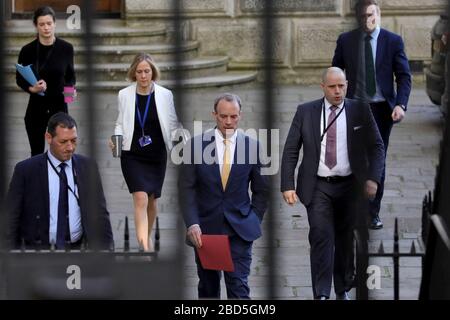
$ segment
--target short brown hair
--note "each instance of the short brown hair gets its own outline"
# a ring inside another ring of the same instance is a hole
[[[55,11],[49,6],[42,6],[38,8],[37,8],[34,13],[33,16],[33,23],[36,27],[37,25],[37,21],[39,17],[49,15],[52,17],[54,23],[56,20],[55,15],[56,17]]]
[[[131,81],[136,81],[136,71],[138,64],[142,62],[142,61],[146,61],[150,66],[152,71],[152,80],[155,81],[159,79],[160,77],[160,72],[153,59],[150,54],[144,53],[138,53],[134,58],[132,63],[127,73],[127,79]]]
[[[364,10],[368,7],[372,5],[377,5],[375,6],[379,7],[379,4],[377,0],[358,0],[356,4],[355,5],[354,9],[356,17],[359,19],[359,17]]]

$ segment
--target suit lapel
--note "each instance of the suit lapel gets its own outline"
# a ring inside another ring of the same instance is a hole
[[[316,152],[318,157],[320,157],[320,147],[321,143],[320,138],[321,137],[320,124],[321,118],[322,120],[321,114],[323,102],[323,99],[319,100],[317,100],[317,102],[313,107],[313,109],[311,113],[311,121],[316,148]]]
[[[352,143],[353,134],[354,120],[354,106],[349,100],[345,99],[345,111],[347,127],[346,129],[347,131],[347,150],[349,155],[350,155]]]
[[[206,162],[205,164],[209,169],[217,185],[222,189],[221,176],[216,144],[214,130],[210,130],[212,131],[205,132],[203,142],[202,140],[203,146],[202,151],[204,152],[206,148],[208,148],[207,152],[202,156],[207,158],[210,154],[213,159],[214,159],[212,164]]]
[[[44,153],[40,162],[39,177],[40,182],[40,186],[42,186],[43,190],[47,190],[46,194],[48,196],[44,197],[44,210],[43,214],[45,215],[44,220],[44,221],[48,221],[50,216],[49,211],[49,199],[50,195],[49,191],[48,170],[48,168],[47,153]]]
[[[381,66],[384,48],[385,37],[386,35],[384,30],[382,29],[380,29],[380,33],[379,33],[377,41],[376,56],[376,66],[375,71],[376,73],[379,69],[380,71]]]

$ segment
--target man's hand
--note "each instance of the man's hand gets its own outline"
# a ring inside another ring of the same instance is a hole
[[[187,231],[187,236],[191,243],[197,248],[201,248],[202,246],[201,236],[202,234],[200,227],[198,224],[194,224],[189,227]]]
[[[365,193],[368,199],[372,200],[375,198],[378,187],[378,184],[375,182],[371,180],[367,180],[366,182],[365,189]]]
[[[283,197],[287,204],[291,205],[291,206],[295,204],[298,200],[298,198],[296,194],[295,190],[288,190],[283,192]]]
[[[401,106],[398,105],[394,107],[392,114],[392,118],[394,122],[399,122],[404,118],[405,114],[405,112]]]

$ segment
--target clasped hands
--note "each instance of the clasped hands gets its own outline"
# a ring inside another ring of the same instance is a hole
[[[40,79],[42,80],[37,81],[34,85],[35,86],[30,86],[29,89],[30,92],[35,93],[45,92],[47,88],[47,85],[45,81],[45,80]]]

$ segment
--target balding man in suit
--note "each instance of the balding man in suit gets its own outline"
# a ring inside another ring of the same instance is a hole
[[[325,97],[298,106],[297,110],[288,134],[284,148],[281,167],[281,190],[285,201],[290,205],[294,205],[298,198],[306,206],[310,226],[309,237],[313,293],[315,299],[329,299],[332,279],[334,276],[334,286],[337,299],[348,300],[351,283],[347,276],[353,273],[352,231],[355,224],[355,204],[364,191],[366,197],[374,198],[380,180],[384,158],[383,144],[368,104],[345,98],[347,83],[344,71],[332,66],[323,73],[321,86]],[[297,177],[297,186],[294,181],[294,174],[299,158],[299,152],[303,146],[303,155]]]

